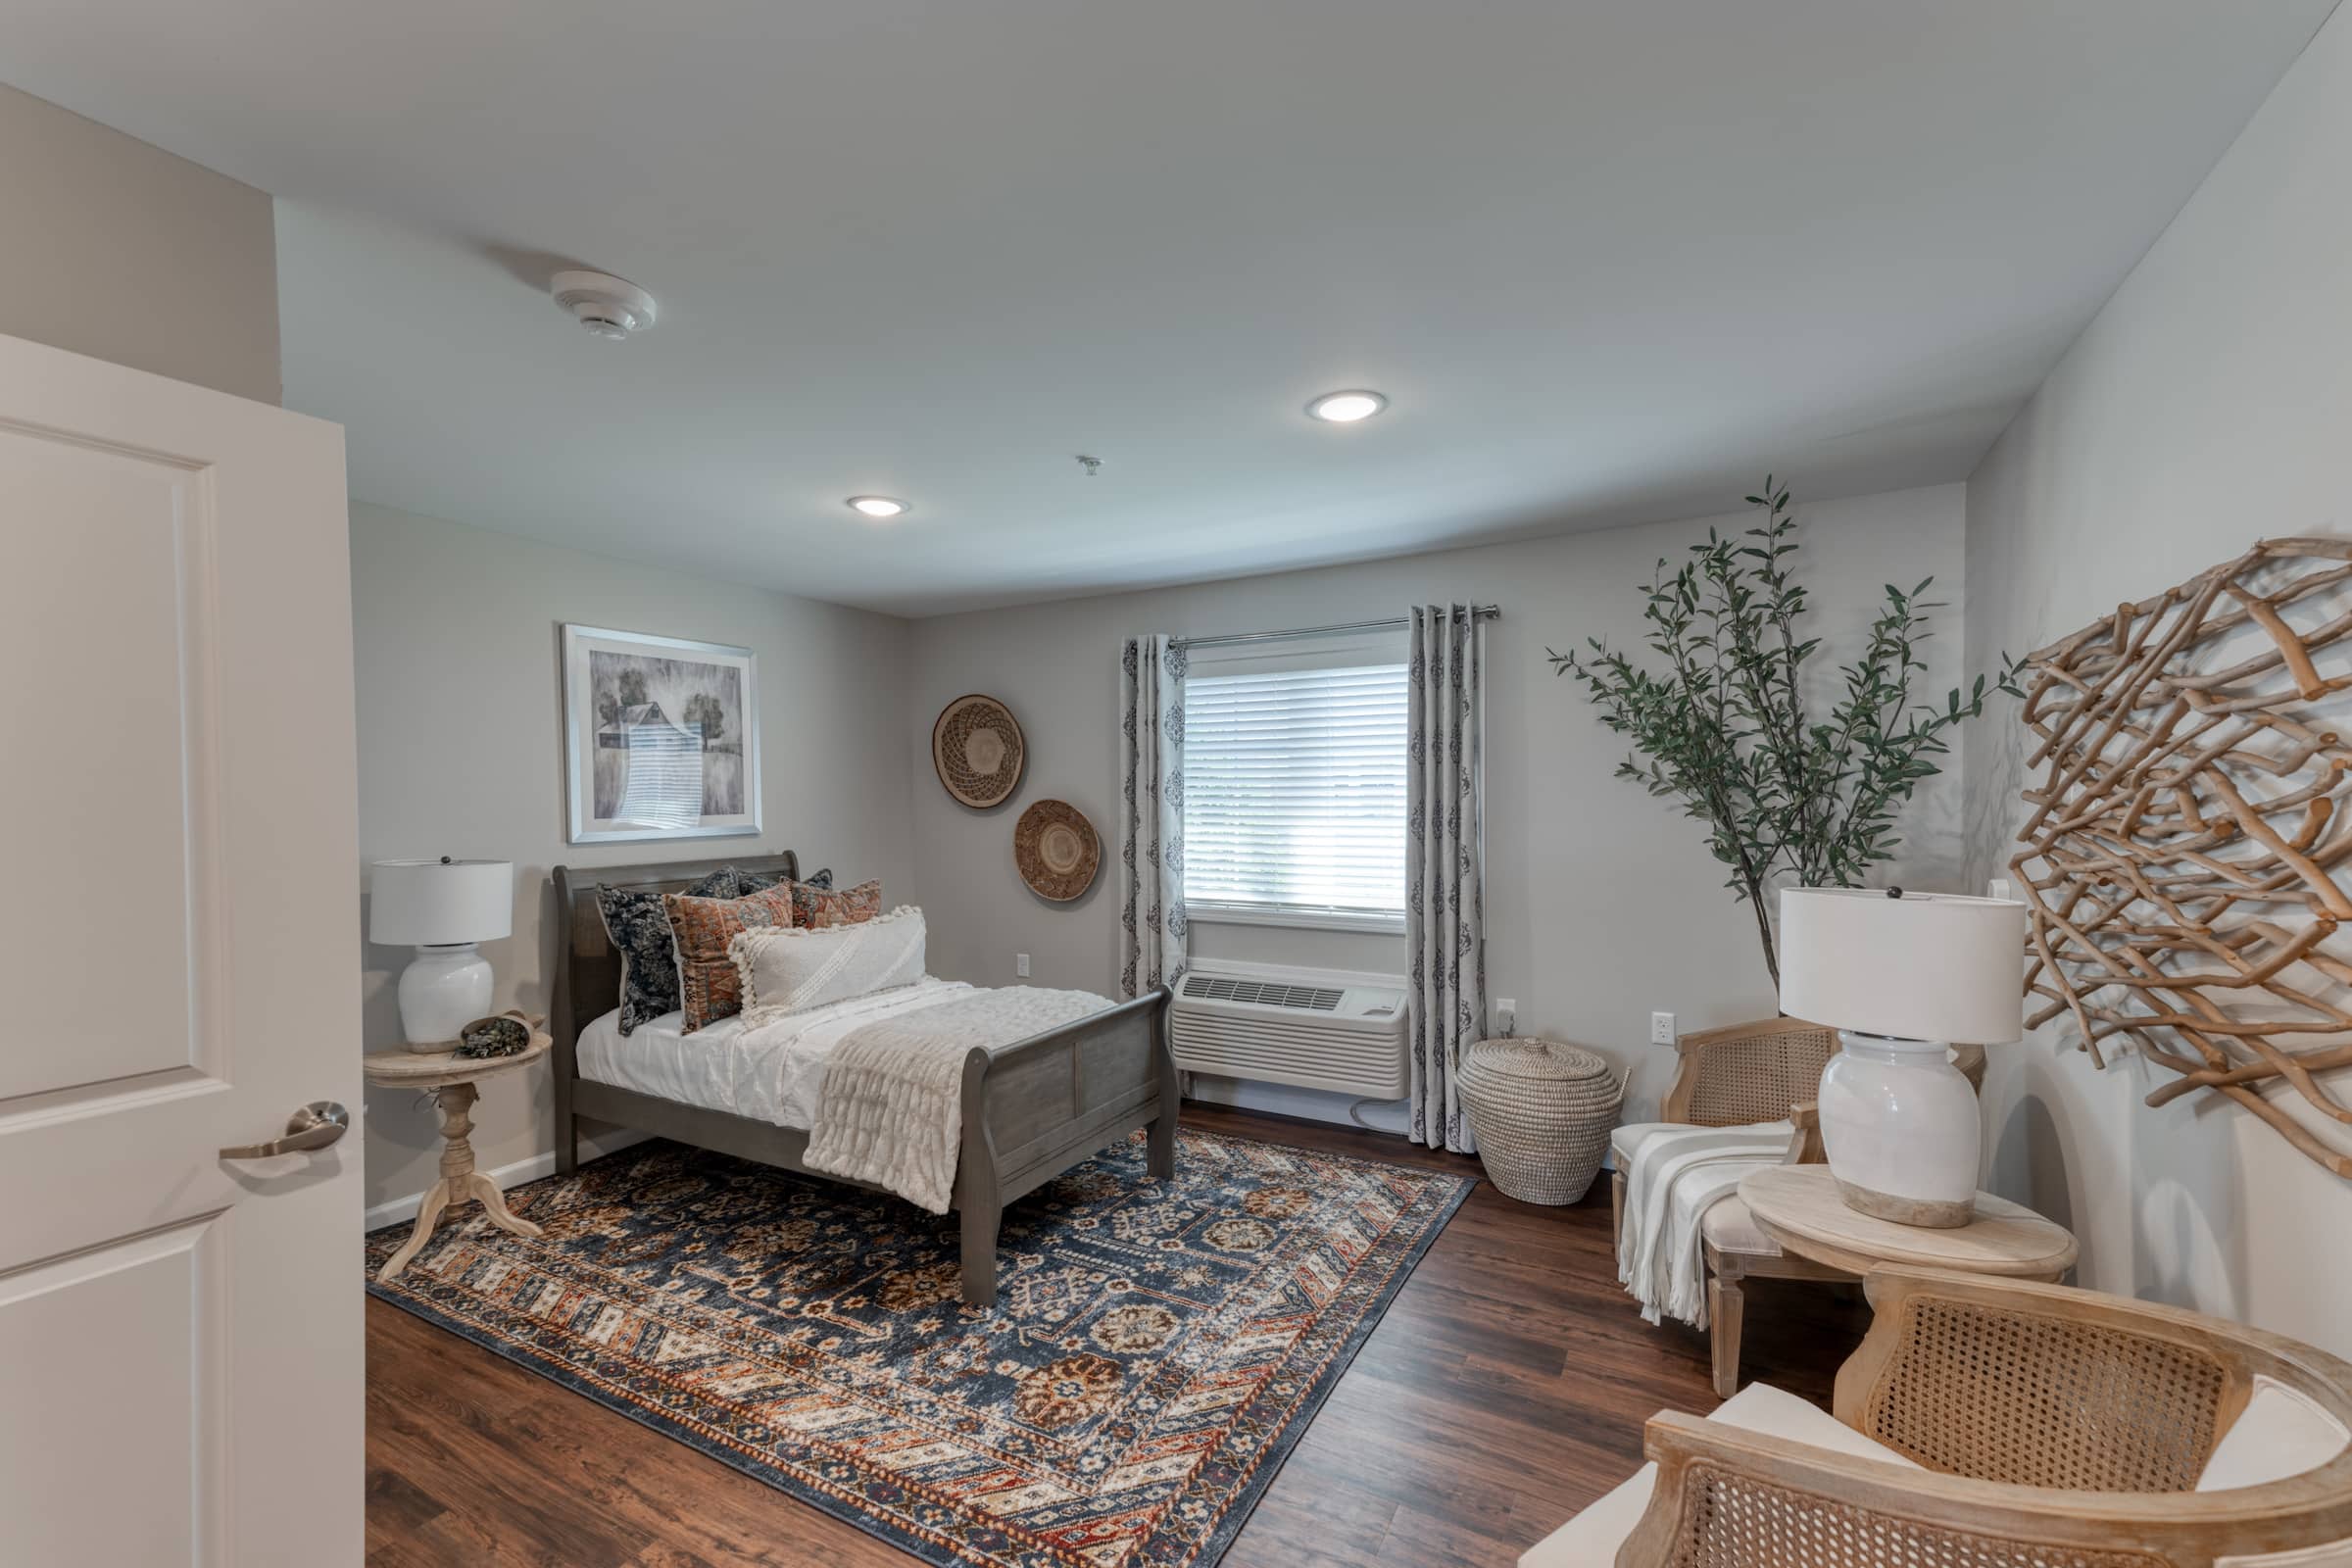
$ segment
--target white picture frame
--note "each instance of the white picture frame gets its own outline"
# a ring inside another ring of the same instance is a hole
[[[568,842],[573,845],[757,835],[761,831],[757,657],[746,648],[564,622],[561,628]]]

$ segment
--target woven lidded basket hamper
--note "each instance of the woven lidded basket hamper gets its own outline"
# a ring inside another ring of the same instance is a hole
[[[1573,1045],[1528,1038],[1504,1038],[1475,1042],[1463,1054],[1460,1095],[1489,1178],[1504,1195],[1526,1202],[1556,1205],[1576,1202],[1584,1197],[1597,1173],[1621,1102],[1624,1082],[1597,1054]]]

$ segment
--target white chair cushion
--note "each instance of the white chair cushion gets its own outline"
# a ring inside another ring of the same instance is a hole
[[[2200,1493],[2261,1485],[2303,1473],[2329,1461],[2352,1443],[2352,1434],[2334,1417],[2301,1394],[2270,1377],[2257,1375],[2248,1404],[2215,1446],[2195,1486]]]
[[[1657,1465],[1652,1461],[1643,1463],[1631,1478],[1584,1509],[1556,1531],[1529,1548],[1518,1560],[1519,1568],[1613,1568],[1619,1548],[1635,1530],[1648,1505],[1655,1485]]]
[[[1657,1476],[1653,1461],[1521,1555],[1519,1568],[1612,1568],[1617,1552],[1646,1510]],[[1819,1407],[1765,1384],[1750,1384],[1709,1415],[1708,1420],[1850,1455],[1917,1469],[1916,1463],[1852,1430]]]
[[[2228,1556],[2214,1558],[2214,1568],[2352,1568],[2352,1538],[2338,1542],[2278,1553],[2249,1556]]]
[[[1655,1122],[1622,1124],[1613,1129],[1610,1136],[1610,1147],[1613,1157],[1613,1168],[1620,1172],[1627,1171],[1642,1144],[1659,1131],[1673,1130],[1685,1124]]]
[[[1717,1408],[1707,1419],[1860,1458],[1880,1460],[1914,1469],[1921,1468],[1917,1463],[1837,1420],[1835,1416],[1811,1402],[1763,1383],[1751,1383]]]
[[[1706,1209],[1701,1219],[1701,1237],[1721,1252],[1748,1256],[1779,1257],[1783,1249],[1763,1231],[1742,1200],[1736,1193],[1719,1199]]]
[[[1610,1136],[1610,1167],[1621,1174],[1627,1172],[1644,1143],[1661,1132],[1687,1132],[1696,1130],[1690,1123],[1645,1122],[1621,1124],[1613,1129]],[[1794,1131],[1788,1121],[1749,1124],[1742,1128],[1714,1129],[1720,1131]]]

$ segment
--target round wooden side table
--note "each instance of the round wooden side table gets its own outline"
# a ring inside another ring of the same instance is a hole
[[[518,1236],[537,1237],[541,1228],[511,1213],[496,1182],[475,1167],[470,1116],[482,1080],[513,1073],[548,1055],[553,1040],[534,1024],[529,1045],[520,1054],[500,1057],[462,1058],[449,1052],[419,1054],[403,1050],[368,1053],[363,1057],[365,1077],[370,1084],[427,1090],[434,1095],[444,1144],[436,1182],[423,1195],[413,1233],[379,1269],[378,1281],[388,1281],[398,1276],[430,1237],[438,1218],[449,1205],[476,1199],[490,1223]]]
[[[2030,1209],[1987,1193],[1977,1193],[1974,1219],[1965,1226],[1943,1229],[1908,1226],[1865,1214],[1846,1206],[1826,1164],[1774,1165],[1743,1178],[1738,1191],[1761,1229],[1788,1251],[1859,1276],[1882,1264],[1894,1264],[2057,1283],[2075,1263],[2079,1245],[2069,1230]]]

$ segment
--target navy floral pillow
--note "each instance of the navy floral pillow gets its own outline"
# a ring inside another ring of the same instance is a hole
[[[781,872],[756,872],[735,868],[738,881],[738,897],[770,890],[787,880]],[[806,885],[830,890],[833,886],[833,871],[826,867],[801,880]]]
[[[622,962],[618,999],[620,1034],[627,1036],[639,1026],[680,1009],[681,1002],[675,939],[660,893],[598,885],[598,905],[607,932]],[[738,897],[741,875],[731,864],[708,874],[684,890],[689,896],[728,899]]]

